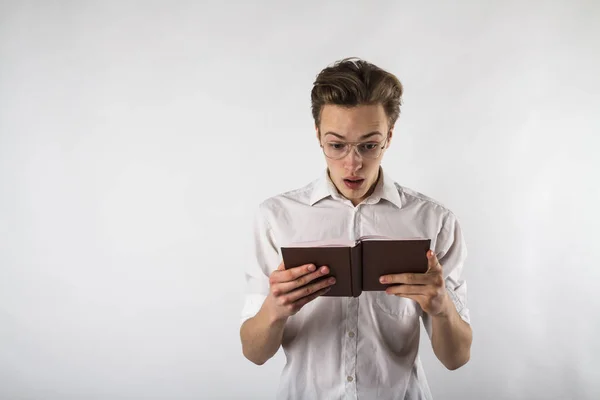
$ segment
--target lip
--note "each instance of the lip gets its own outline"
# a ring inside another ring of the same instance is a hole
[[[343,181],[346,187],[352,190],[356,190],[360,188],[363,184],[365,180],[363,179],[365,178],[352,177],[348,177],[350,178],[344,178]]]

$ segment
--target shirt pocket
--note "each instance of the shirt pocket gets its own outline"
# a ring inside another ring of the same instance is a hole
[[[416,301],[406,298],[387,294],[384,292],[377,292],[375,295],[375,305],[378,310],[390,315],[399,317],[400,316],[411,316],[419,314],[420,307]]]

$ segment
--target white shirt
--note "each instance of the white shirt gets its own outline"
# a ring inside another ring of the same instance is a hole
[[[358,297],[320,297],[309,303],[287,321],[284,330],[282,344],[287,360],[280,379],[277,399],[397,399],[412,400],[432,398],[418,353],[421,317],[431,339],[431,320],[414,300],[388,295],[383,292],[364,292]],[[305,187],[269,198],[259,205],[255,227],[256,263],[250,263],[246,271],[247,293],[242,313],[242,322],[256,314],[269,292],[268,277],[282,261],[281,247],[295,242],[344,238],[354,240],[364,235],[383,235],[393,237],[425,237],[431,239],[431,246],[442,265],[446,288],[462,319],[470,323],[466,300],[466,282],[460,277],[467,250],[457,219],[453,213],[434,200],[394,182],[381,168],[382,175],[372,195],[356,207],[340,195],[325,171],[322,176]]]

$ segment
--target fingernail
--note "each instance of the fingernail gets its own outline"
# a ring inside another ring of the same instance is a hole
[[[330,278],[328,282],[331,284],[334,284],[336,282],[335,278]]]
[[[327,273],[327,268],[326,267],[322,267],[321,270],[322,273]]]
[[[312,264],[308,266],[308,270],[310,271],[314,271],[316,269],[315,265],[312,265]]]
[[[380,283],[384,283],[385,281],[385,277],[380,277]]]

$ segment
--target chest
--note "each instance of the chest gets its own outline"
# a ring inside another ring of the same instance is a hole
[[[426,237],[432,239],[432,245],[435,245],[435,239],[439,231],[440,221],[425,209],[399,208],[390,203],[362,204],[355,207],[344,205],[332,201],[325,202],[319,206],[307,206],[299,212],[289,213],[278,218],[274,231],[277,241],[283,246],[296,242],[324,240],[355,240],[362,236],[371,235],[378,235],[401,238],[418,237]]]

